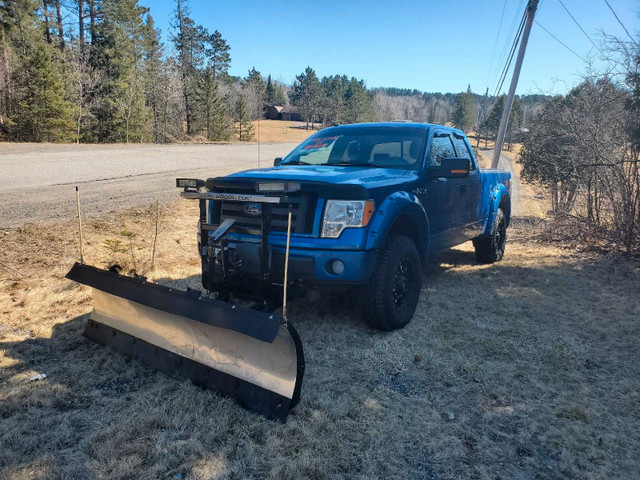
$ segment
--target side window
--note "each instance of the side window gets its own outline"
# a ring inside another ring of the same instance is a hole
[[[442,159],[445,158],[454,158],[456,157],[453,145],[449,135],[435,135],[431,142],[430,161],[430,165],[441,165]]]
[[[472,156],[466,143],[463,138],[454,135],[454,138],[459,158],[466,158],[470,160],[470,170],[475,170],[475,166],[473,161]]]

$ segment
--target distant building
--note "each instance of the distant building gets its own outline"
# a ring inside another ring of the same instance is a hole
[[[283,119],[281,118],[282,110],[286,107],[282,106],[270,105],[266,107],[266,118],[269,119],[275,120],[279,120]]]
[[[274,120],[299,121],[303,121],[303,119],[299,112],[297,107],[289,106],[283,106],[271,105],[267,106],[266,113],[266,118]]]

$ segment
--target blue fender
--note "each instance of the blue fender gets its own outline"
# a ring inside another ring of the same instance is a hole
[[[510,200],[510,194],[507,188],[504,184],[500,183],[493,187],[489,196],[489,205],[488,214],[486,218],[483,233],[484,235],[488,235],[492,233],[493,224],[497,210],[503,202],[507,202],[508,207],[505,212],[508,227],[510,220],[510,213],[511,209]]]
[[[379,249],[385,244],[389,235],[396,227],[408,235],[417,238],[418,248],[423,258],[427,257],[429,246],[429,223],[425,209],[419,199],[413,194],[406,192],[395,192],[387,197],[377,208],[369,228],[366,243],[366,249]]]

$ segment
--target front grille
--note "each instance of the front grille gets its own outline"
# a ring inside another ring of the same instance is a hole
[[[219,223],[230,217],[237,220],[233,228],[239,231],[244,230],[248,233],[258,233],[261,229],[262,215],[250,215],[243,209],[249,202],[218,201],[215,205],[213,220]],[[313,230],[313,218],[315,210],[316,198],[311,193],[297,193],[287,197],[292,206],[292,233],[310,234]],[[262,204],[262,208],[271,208],[271,226],[270,231],[281,232],[287,232],[288,204]],[[216,192],[246,194],[255,194],[255,190],[232,188],[216,188]]]

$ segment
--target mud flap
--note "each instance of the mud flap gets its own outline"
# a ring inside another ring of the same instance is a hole
[[[177,378],[187,378],[196,384],[234,398],[245,408],[275,420],[286,421],[288,413],[299,401],[304,367],[303,349],[298,334],[290,323],[284,324],[281,317],[203,297],[193,291],[182,291],[151,283],[140,277],[126,277],[110,271],[76,263],[65,277],[93,288],[94,309],[89,318],[84,334],[87,338],[111,347],[151,367]]]

